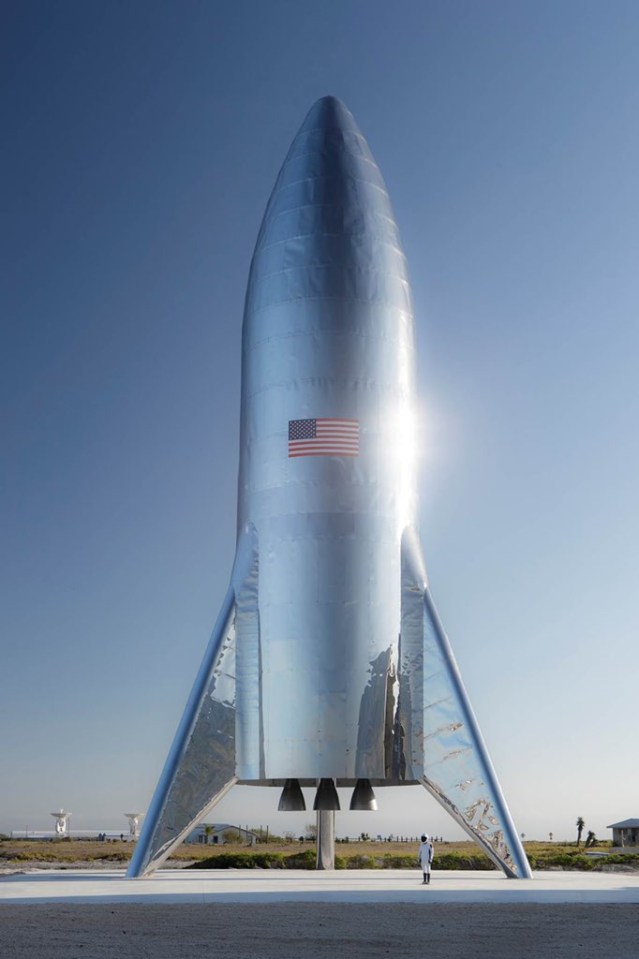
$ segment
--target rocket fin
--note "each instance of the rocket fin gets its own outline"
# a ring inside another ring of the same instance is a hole
[[[190,696],[148,811],[128,872],[130,878],[140,877],[154,870],[222,798],[236,782],[236,620],[239,614],[248,620],[254,613],[246,597],[254,595],[257,588],[258,551],[255,530],[250,524],[240,534],[230,583]]]
[[[142,876],[156,869],[171,852],[235,783],[235,629],[234,625],[235,589],[230,585],[176,735],[148,811],[128,872],[130,878]]]
[[[236,621],[239,616],[248,619],[254,614],[246,597],[254,595],[257,588],[258,549],[255,529],[249,524],[240,534],[230,583],[190,696],[148,811],[128,872],[130,878],[140,877],[154,870],[223,797],[237,781],[236,714]]]
[[[413,531],[406,531],[402,544],[402,613],[400,683],[400,721],[404,734],[405,778],[419,781],[510,878],[532,878],[530,867],[513,822],[471,706],[450,644],[439,619],[428,588],[421,551]]]

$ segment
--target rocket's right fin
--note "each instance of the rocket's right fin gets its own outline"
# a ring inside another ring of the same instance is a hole
[[[427,584],[425,569],[419,544],[413,532],[408,529],[402,540],[402,608],[400,686],[400,720],[404,735],[405,778],[419,781],[510,878],[532,878],[530,867],[503,795],[466,692],[453,653],[434,606]]]

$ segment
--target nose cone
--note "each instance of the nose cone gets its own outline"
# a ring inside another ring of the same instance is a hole
[[[410,311],[410,298],[404,259],[392,210],[383,179],[369,148],[352,115],[339,99],[325,96],[313,105],[291,145],[268,204],[256,245],[248,288],[246,317],[281,303],[302,299],[357,300]]]
[[[332,96],[326,96],[317,100],[311,108],[300,129],[299,133],[309,130],[336,130],[349,131],[361,137],[361,135],[353,116],[342,101]]]

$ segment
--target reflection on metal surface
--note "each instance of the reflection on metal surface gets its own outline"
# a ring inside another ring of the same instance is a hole
[[[237,553],[227,597],[147,817],[129,874],[140,875],[153,869],[234,782],[289,784],[281,798],[284,809],[294,803],[292,782],[320,783],[314,808],[330,812],[340,807],[334,782],[357,783],[352,808],[372,807],[371,786],[420,781],[509,875],[529,875],[529,868],[475,722],[454,659],[429,596],[421,552],[415,534],[418,435],[414,401],[415,363],[413,321],[405,260],[383,178],[351,114],[339,101],[327,96],[314,105],[290,147],[266,209],[250,269],[242,336],[242,382]]]
[[[306,810],[306,805],[300,785],[299,780],[295,779],[287,779],[284,786],[279,802],[278,807],[278,811],[302,811]]]
[[[356,784],[355,788],[352,795],[349,808],[353,811],[376,811],[378,807],[376,798],[371,783],[369,779],[359,779]]]
[[[359,716],[357,746],[357,765],[356,772],[359,778],[368,778],[383,775],[390,778],[392,759],[394,730],[396,714],[395,691],[396,672],[394,660],[397,651],[392,646],[382,652],[369,664],[368,681],[361,697]]]
[[[313,810],[321,811],[340,810],[340,804],[334,780],[329,778],[322,778],[318,786],[313,806]]]

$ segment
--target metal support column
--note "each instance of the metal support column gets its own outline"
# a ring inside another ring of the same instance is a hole
[[[335,867],[335,810],[317,810],[317,853],[316,870],[333,870]]]

